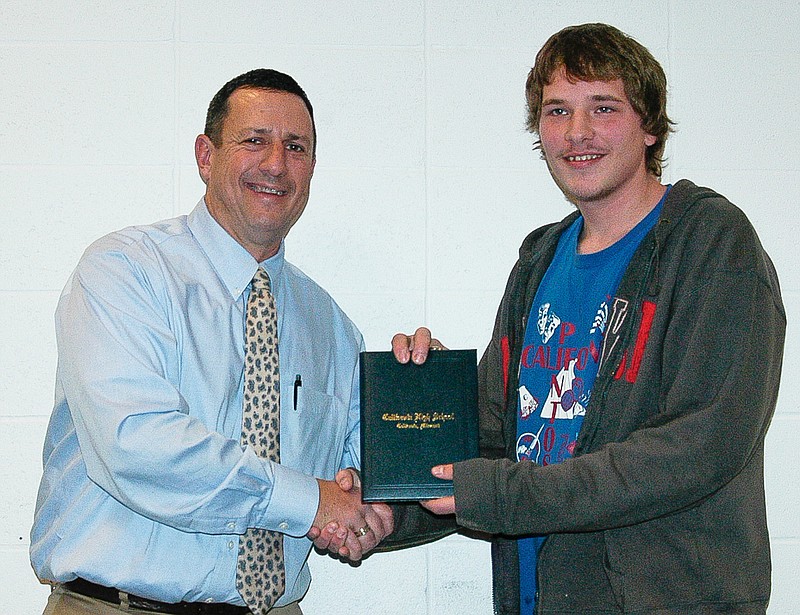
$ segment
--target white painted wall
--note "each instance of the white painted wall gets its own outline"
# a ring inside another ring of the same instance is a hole
[[[484,347],[506,277],[523,235],[569,211],[524,132],[524,80],[538,49],[549,35],[567,24],[606,20],[636,37],[662,61],[671,83],[671,113],[679,127],[668,146],[667,181],[686,177],[719,190],[748,212],[777,266],[790,319],[779,408],[768,436],[766,479],[774,562],[773,615],[794,613],[800,602],[800,483],[798,386],[800,338],[800,267],[791,265],[800,228],[793,204],[800,192],[800,124],[796,113],[800,67],[800,5],[795,1],[730,3],[719,0],[590,0],[487,2],[483,0],[311,0],[307,1],[203,0],[5,0],[0,7],[0,234],[0,614],[41,614],[48,590],[37,582],[28,564],[28,538],[41,464],[41,446],[52,399],[56,355],[52,315],[60,289],[86,245],[106,231],[188,212],[203,192],[191,151],[210,97],[227,79],[256,66],[274,67],[294,75],[315,104],[319,134],[318,163],[308,210],[288,238],[288,256],[331,292],[363,330],[369,349],[386,349],[392,333],[426,323],[451,347]],[[490,614],[488,545],[457,536],[426,547],[371,558],[356,568],[317,555],[311,558],[315,580],[303,604],[307,614]]]

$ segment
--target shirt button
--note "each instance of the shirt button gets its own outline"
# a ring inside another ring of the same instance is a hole
[[[205,599],[205,602],[208,603],[213,603],[213,598],[209,598]]]
[[[234,547],[234,543],[233,541],[229,541],[227,547],[228,545],[229,550],[232,550]]]
[[[279,528],[281,530],[286,530],[289,528],[289,524],[288,523],[284,521],[285,522],[280,523]]]
[[[231,522],[233,521],[227,523],[227,527],[230,529],[234,529],[235,527],[235,522]]]

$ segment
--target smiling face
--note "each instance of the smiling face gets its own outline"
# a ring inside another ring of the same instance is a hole
[[[242,87],[232,93],[228,102],[229,110],[223,124],[219,145],[215,146],[206,134],[198,136],[195,143],[195,154],[200,174],[207,187],[205,200],[211,216],[259,262],[275,254],[284,238],[302,213],[307,203],[314,166],[312,120],[301,98],[287,92]]]
[[[628,100],[621,80],[603,81],[570,81],[562,69],[554,74],[542,93],[542,108],[538,130],[543,154],[551,174],[567,198],[580,208],[612,202],[619,204],[634,203],[650,190],[658,178],[648,173],[645,156],[647,147],[655,143],[656,137],[648,134],[641,128],[641,119]]]

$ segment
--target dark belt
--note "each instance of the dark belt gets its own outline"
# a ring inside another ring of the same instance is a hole
[[[66,589],[82,595],[118,605],[122,603],[120,593],[127,597],[127,603],[133,608],[146,611],[183,615],[251,615],[250,610],[246,607],[223,603],[212,603],[190,602],[168,603],[153,600],[126,593],[116,589],[93,583],[80,578],[62,584]]]

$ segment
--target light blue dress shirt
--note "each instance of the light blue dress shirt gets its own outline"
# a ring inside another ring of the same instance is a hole
[[[240,446],[244,343],[244,309],[251,280],[259,264],[210,215],[202,200],[191,214],[151,225],[124,229],[98,240],[87,250],[65,288],[56,313],[58,360],[55,405],[44,445],[44,468],[31,536],[31,561],[40,580],[65,581],[78,577],[160,601],[208,601],[244,604],[234,586],[239,534],[251,526],[284,532],[286,591],[278,606],[302,598],[311,579],[306,561],[312,543],[305,537],[317,510],[319,494],[315,477],[332,479],[339,468],[359,465],[359,402],[357,360],[364,341],[356,328],[325,291],[284,259],[284,250],[261,264],[269,274],[278,309],[281,382],[281,465],[269,462]],[[302,378],[294,407],[295,378]]]

